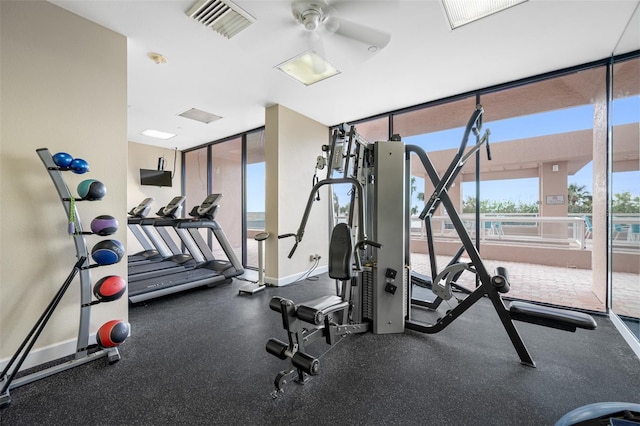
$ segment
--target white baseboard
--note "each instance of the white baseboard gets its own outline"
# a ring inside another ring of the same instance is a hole
[[[26,358],[20,369],[21,371],[63,358],[76,353],[76,339],[70,339],[70,340],[54,344],[33,350],[29,354]],[[8,358],[0,360],[0,370],[4,369],[9,362],[11,358]],[[90,344],[96,342],[95,337],[95,333],[89,337]]]
[[[29,353],[21,367],[20,371],[39,366],[46,363],[54,361],[76,354],[77,350],[77,339],[72,339],[61,342],[33,350]],[[89,334],[88,343],[89,346],[97,344],[96,333]],[[0,371],[4,369],[12,358],[11,357],[0,360]],[[131,337],[131,326],[129,326],[129,333],[127,337]],[[11,369],[15,368],[15,363],[14,364]],[[19,361],[17,358],[15,362]]]
[[[306,276],[304,272],[283,277],[277,278],[265,276],[265,281],[268,285],[273,286],[285,286],[293,283]],[[318,266],[313,272],[309,273],[309,277],[314,276],[320,275],[324,273],[328,272],[328,265]]]

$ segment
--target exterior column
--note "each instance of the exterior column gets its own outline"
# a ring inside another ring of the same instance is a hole
[[[607,105],[606,92],[603,85],[601,90],[594,94],[593,143],[593,173],[592,210],[592,272],[593,276],[592,285],[592,291],[604,304],[607,296],[606,292],[608,275],[607,266],[608,253],[607,208],[608,203],[607,192],[608,181],[607,170]]]
[[[555,161],[541,164],[539,168],[540,204],[540,217],[567,217],[568,213],[568,178],[567,161]],[[540,225],[542,237],[544,238],[567,239],[567,225],[563,223],[545,223]]]

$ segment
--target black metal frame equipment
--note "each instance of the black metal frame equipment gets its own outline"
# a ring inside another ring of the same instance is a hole
[[[331,238],[329,249],[329,276],[336,279],[337,296],[330,296],[297,304],[290,300],[277,297],[272,299],[270,307],[281,314],[284,328],[288,334],[289,344],[271,338],[267,344],[267,352],[282,359],[292,358],[292,367],[276,376],[274,396],[281,391],[286,377],[297,374],[297,381],[302,383],[319,372],[319,360],[302,351],[307,343],[322,335],[330,345],[338,341],[337,336],[370,330],[375,334],[398,333],[407,329],[429,334],[440,332],[485,296],[490,300],[523,365],[535,367],[535,363],[513,321],[523,321],[569,331],[579,328],[594,329],[597,325],[592,317],[584,313],[513,301],[507,306],[501,296],[510,290],[508,271],[503,267],[498,267],[492,276],[487,270],[478,250],[447,192],[468,160],[484,146],[490,161],[489,130],[481,134],[484,109],[478,104],[466,125],[460,146],[444,174],[440,176],[425,151],[419,146],[403,144],[396,134],[391,141],[368,143],[350,126],[344,125],[334,131],[329,145],[322,148],[328,155],[328,160],[319,160],[317,167],[328,164],[327,178],[316,183],[313,187],[297,234],[281,234],[278,238],[295,237],[295,243],[289,254],[290,259],[302,241],[310,211],[319,189],[325,185],[348,184],[352,186],[348,222],[335,225],[333,235],[339,228],[340,238]],[[425,222],[427,244],[433,278],[412,273],[410,254],[410,187],[412,154],[417,155],[435,189],[418,217]],[[445,268],[438,273],[431,219],[439,205],[443,206],[461,242],[460,248]],[[467,294],[462,298],[454,297],[458,304],[432,324],[415,319],[413,308],[437,310],[442,301],[452,299],[454,289]],[[411,295],[415,284],[431,288],[436,298],[430,301],[418,300]],[[461,274],[471,272],[477,277],[476,289],[468,289],[456,283]],[[345,242],[344,234],[357,234],[357,243]],[[467,149],[468,142],[473,133],[476,143]],[[470,258],[469,262],[459,261],[464,253]],[[334,172],[342,173],[341,177],[333,177]]]

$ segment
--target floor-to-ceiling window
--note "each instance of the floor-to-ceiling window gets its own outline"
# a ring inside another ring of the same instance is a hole
[[[640,264],[637,257],[640,250],[640,167],[639,152],[640,138],[639,134],[640,122],[640,57],[614,62],[612,76],[612,99],[610,113],[611,147],[611,173],[610,192],[611,196],[610,247],[611,310],[635,339],[640,339]]]
[[[211,153],[211,192],[222,194],[222,198],[216,220],[223,229],[226,236],[237,257],[242,260],[243,242],[242,215],[238,213],[243,211],[242,158],[242,137],[237,137],[210,145]],[[214,240],[214,253],[217,258],[224,258],[220,249],[216,250],[216,245]]]
[[[534,301],[597,311],[606,311],[606,226],[607,222],[606,161],[606,104],[606,63],[567,71],[511,85],[487,89],[469,95],[393,113],[391,131],[400,135],[404,143],[422,146],[441,175],[448,167],[460,142],[466,122],[479,101],[484,109],[484,129],[490,129],[491,161],[482,150],[477,169],[475,158],[468,161],[448,192],[473,238],[478,244],[489,269],[503,265],[512,271],[512,290],[509,296]],[[424,226],[416,218],[433,189],[423,167],[414,158],[410,186],[412,268],[418,272],[430,274],[430,267],[422,256],[427,253]],[[434,214],[432,222],[438,264],[447,263],[460,244],[443,207]],[[379,140],[382,118],[357,123],[359,132],[374,129],[374,137],[370,141]]]
[[[512,290],[508,296],[540,302],[599,311],[605,311],[606,288],[601,279],[594,279],[593,269],[594,259],[604,258],[606,210],[593,207],[596,201],[600,207],[606,205],[606,130],[605,117],[597,115],[606,98],[606,66],[598,66],[480,95],[480,101],[485,109],[484,125],[491,130],[492,161],[483,162],[480,173],[480,202],[483,236],[481,253],[492,263],[511,266]],[[598,164],[598,173],[594,173],[594,164]],[[464,189],[465,199],[471,191]]]
[[[263,129],[246,134],[246,175],[245,182],[246,188],[245,195],[246,211],[245,215],[246,231],[246,243],[247,247],[245,265],[251,268],[258,268],[258,243],[254,238],[257,234],[265,231],[265,133]]]
[[[245,266],[257,267],[257,244],[253,238],[256,233],[264,230],[264,172],[264,129],[259,129],[192,149],[184,152],[184,193],[187,199],[186,210],[188,212],[203,201],[208,194],[215,193],[223,194],[216,216],[216,221],[222,228],[232,249],[237,257],[242,260]],[[207,230],[202,230],[203,237],[208,241],[216,258],[223,259],[227,257],[217,240]]]
[[[512,84],[480,90],[469,95],[389,113],[391,120],[390,132],[399,134],[404,142],[423,146],[440,173],[448,166],[459,143],[466,121],[478,102],[484,107],[484,127],[491,130],[491,162],[482,152],[477,176],[475,159],[469,160],[449,192],[489,267],[506,266],[513,269],[511,297],[558,305],[603,312],[607,309],[607,225],[611,219],[615,247],[634,241],[632,220],[614,226],[623,213],[620,209],[631,206],[637,195],[632,191],[616,189],[616,180],[622,180],[623,173],[614,171],[612,218],[607,209],[607,64],[603,62],[567,70]],[[418,161],[413,161],[410,187],[412,267],[419,272],[429,273],[429,265],[418,260],[425,252],[424,227],[416,217],[433,188]],[[445,262],[459,244],[442,207],[433,218],[436,254]],[[384,115],[357,122],[358,132],[371,142],[382,139],[386,124]],[[631,263],[638,265],[638,252],[634,251],[625,263],[619,260],[623,254],[617,251],[611,266],[618,275]],[[626,291],[638,291],[627,287],[618,288],[620,308]]]

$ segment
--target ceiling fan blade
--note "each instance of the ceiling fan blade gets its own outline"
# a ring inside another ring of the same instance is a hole
[[[329,23],[327,23],[327,28],[336,34],[359,42],[365,45],[369,50],[373,47],[374,51],[379,51],[386,47],[390,41],[391,35],[380,30],[343,19],[338,17],[332,16]]]

